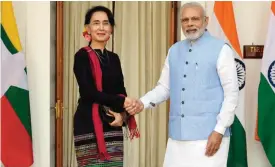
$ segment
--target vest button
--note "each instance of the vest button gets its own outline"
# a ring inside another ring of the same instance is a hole
[[[184,114],[182,114],[181,117],[184,117]]]
[[[186,61],[186,64],[188,64],[188,61]]]
[[[180,102],[183,104],[184,104],[184,101]]]
[[[189,49],[189,52],[193,51],[191,50],[193,49]]]
[[[186,78],[186,75],[184,75],[184,78]]]
[[[185,91],[185,88],[182,88],[182,91]]]

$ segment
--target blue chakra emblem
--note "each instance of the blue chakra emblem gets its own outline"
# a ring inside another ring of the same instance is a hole
[[[239,90],[242,90],[243,89],[245,85],[246,73],[246,69],[245,65],[242,60],[241,60],[237,58],[235,58],[235,61],[237,73],[238,80]]]
[[[273,61],[269,67],[268,70],[268,75],[267,73],[268,79],[271,85],[275,88],[275,61]]]

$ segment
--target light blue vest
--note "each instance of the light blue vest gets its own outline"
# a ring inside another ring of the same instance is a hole
[[[223,90],[219,78],[216,67],[219,54],[225,43],[224,41],[217,39],[212,36],[207,31],[191,46],[189,39],[178,42],[171,47],[169,54],[170,88],[170,104],[169,127],[169,137],[175,140],[206,140],[214,129],[217,122],[217,115],[219,114],[224,98]],[[230,133],[228,128],[223,136],[229,136]]]

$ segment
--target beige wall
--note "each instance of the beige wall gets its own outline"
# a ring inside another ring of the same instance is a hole
[[[247,73],[246,77],[245,102],[246,122],[245,126],[247,139],[248,155],[248,167],[271,167],[265,155],[262,147],[260,143],[254,140],[255,127],[257,108],[257,90],[259,82],[260,71],[261,65],[261,60],[244,59],[246,66]],[[264,45],[266,37],[267,30],[269,18],[270,6],[270,2],[233,2],[236,22],[240,45],[243,51],[243,45],[250,45],[253,43],[256,45]],[[214,2],[206,2],[202,1],[200,2],[206,9],[207,15],[211,18],[213,11]],[[181,39],[185,39],[184,35],[181,32]],[[178,22],[178,29],[180,32],[180,22]],[[181,5],[187,2],[182,1]]]

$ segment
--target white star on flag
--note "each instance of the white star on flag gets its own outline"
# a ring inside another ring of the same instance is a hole
[[[9,88],[11,86],[13,86],[27,90],[28,90],[27,82],[27,78],[25,70],[25,64],[23,64],[25,57],[23,56],[25,55],[20,52],[17,53],[13,55],[11,54],[4,44],[2,40],[1,43],[1,98]]]

